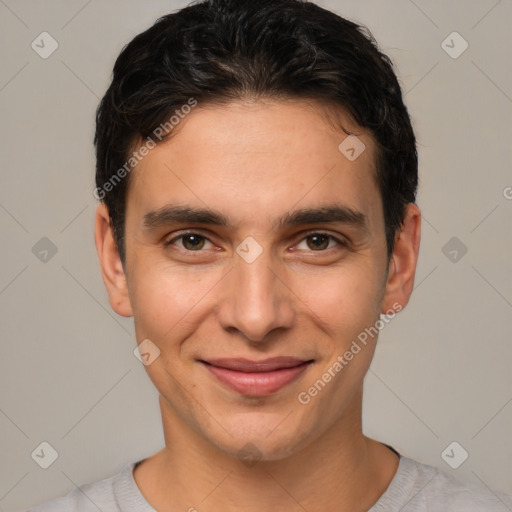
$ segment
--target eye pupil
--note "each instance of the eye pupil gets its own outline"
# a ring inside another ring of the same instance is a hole
[[[312,235],[308,237],[308,245],[310,249],[316,250],[321,249],[325,249],[328,247],[329,243],[329,237],[326,235],[317,234],[319,235]],[[311,241],[312,243],[309,242]]]
[[[202,248],[204,244],[204,238],[200,236],[194,235],[187,235],[183,236],[183,245],[186,249],[191,250]]]

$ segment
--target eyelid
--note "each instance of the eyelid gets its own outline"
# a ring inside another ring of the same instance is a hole
[[[174,244],[174,242],[188,235],[196,235],[202,238],[208,242],[213,244],[209,237],[200,232],[200,230],[196,229],[190,229],[181,231],[174,235],[171,239],[165,239],[163,243],[164,243],[164,248]],[[180,249],[189,252],[204,252],[201,250],[197,251],[193,251],[185,249]]]
[[[348,241],[343,236],[331,234],[330,232],[319,230],[311,230],[300,234],[300,238],[296,244],[300,243],[310,236],[317,235],[325,236],[336,242],[340,246],[345,247],[348,245]],[[198,229],[187,229],[174,235],[172,239],[166,240],[164,242],[164,246],[166,247],[174,244],[174,242],[187,235],[195,235],[199,236],[208,242],[214,244],[209,237],[204,234]],[[185,249],[181,249],[187,252],[204,252],[204,250],[193,251]],[[316,251],[319,252],[326,252],[333,248],[322,251]]]
[[[314,235],[318,235],[325,236],[336,242],[339,246],[343,247],[347,247],[349,242],[346,238],[341,235],[335,235],[329,232],[321,230],[312,230],[302,234],[300,239],[298,243],[302,242],[307,238]],[[323,252],[327,252],[330,250],[336,248],[332,248],[321,251],[311,251],[320,253]]]

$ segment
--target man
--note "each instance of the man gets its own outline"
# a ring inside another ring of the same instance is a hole
[[[196,4],[164,17],[121,51],[111,84],[98,109],[95,141],[97,152],[96,195],[101,201],[96,214],[95,236],[103,277],[114,311],[133,318],[142,361],[159,394],[166,445],[161,451],[142,461],[128,463],[117,476],[85,486],[34,511],[264,511],[505,511],[512,508],[511,498],[470,483],[463,483],[363,435],[361,421],[363,381],[374,352],[379,329],[405,307],[412,292],[420,238],[420,213],[415,201],[417,182],[417,153],[413,131],[391,63],[364,29],[311,3],[294,0],[213,0]]]

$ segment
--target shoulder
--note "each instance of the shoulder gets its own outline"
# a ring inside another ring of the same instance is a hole
[[[506,512],[512,510],[512,496],[492,490],[484,484],[461,479],[432,466],[404,457],[402,457],[399,469],[402,482],[407,490],[407,501],[404,505],[403,512],[416,512],[434,510],[438,509],[452,512]]]
[[[117,502],[116,496],[115,483],[124,472],[134,464],[130,463],[125,465],[119,474],[108,478],[76,487],[66,495],[43,503],[27,510],[26,512],[98,512],[99,509],[103,512],[120,512]]]

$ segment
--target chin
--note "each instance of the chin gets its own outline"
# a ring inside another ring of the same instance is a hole
[[[217,447],[230,457],[239,460],[249,467],[259,462],[272,461],[277,461],[285,459],[289,457],[298,451],[297,443],[290,440],[279,440],[271,442],[264,438],[238,438],[237,441],[231,443],[227,446],[223,444]]]
[[[232,436],[223,431],[219,437],[208,435],[209,442],[216,446],[218,450],[233,458],[239,459],[249,467],[259,461],[276,461],[285,459],[298,452],[310,443],[312,436],[309,436],[297,426],[288,425],[280,430],[279,421],[273,421],[271,427],[267,421],[258,425],[254,423],[247,428],[243,428],[239,425],[229,430]]]

